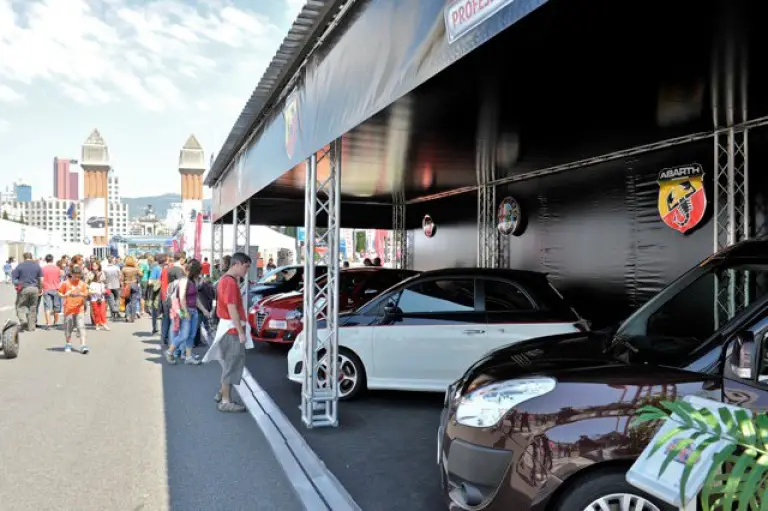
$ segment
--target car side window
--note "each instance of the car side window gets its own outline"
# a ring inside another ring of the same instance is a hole
[[[429,313],[473,312],[475,308],[475,284],[474,279],[445,279],[431,280],[414,284],[403,290],[397,305],[402,314]]]
[[[528,312],[534,310],[535,306],[521,288],[511,282],[492,280],[484,280],[485,298],[485,310],[488,312]]]

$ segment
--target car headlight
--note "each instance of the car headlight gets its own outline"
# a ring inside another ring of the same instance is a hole
[[[479,388],[462,397],[456,411],[456,421],[465,426],[480,428],[489,427],[497,424],[506,413],[516,406],[525,401],[551,392],[556,386],[556,380],[547,377],[533,378],[511,380],[492,384]]]
[[[288,312],[285,316],[287,320],[297,320],[302,319],[303,315],[303,311],[299,308],[293,310]]]

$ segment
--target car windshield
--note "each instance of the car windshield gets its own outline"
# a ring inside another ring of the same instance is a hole
[[[617,331],[614,343],[629,343],[638,353],[641,358],[670,365],[682,365],[710,339],[736,316],[752,303],[764,297],[768,292],[768,257],[762,258],[712,258],[692,269],[663,290],[626,320]]]
[[[295,276],[299,269],[298,267],[281,267],[270,271],[265,274],[258,280],[258,284],[280,284],[289,281]]]

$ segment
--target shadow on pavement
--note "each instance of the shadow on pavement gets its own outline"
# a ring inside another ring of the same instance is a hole
[[[290,511],[302,509],[293,489],[274,458],[268,445],[250,414],[225,414],[218,411],[214,399],[219,384],[220,368],[218,364],[208,364],[199,366],[167,365],[162,356],[163,347],[158,339],[141,339],[149,356],[148,361],[161,364],[166,438],[169,501],[171,511],[202,511],[261,510]],[[134,336],[139,338],[150,337],[137,331]],[[198,354],[203,355],[204,350],[195,349]]]
[[[309,430],[302,423],[299,411],[301,388],[287,379],[286,347],[257,344],[256,348],[249,351],[247,365],[252,375],[269,395],[318,456],[338,479],[364,511],[389,511],[397,509],[412,509],[422,511],[444,511],[446,507],[442,499],[439,473],[436,463],[436,434],[443,402],[443,394],[431,393],[371,391],[354,401],[339,403],[340,427]]]

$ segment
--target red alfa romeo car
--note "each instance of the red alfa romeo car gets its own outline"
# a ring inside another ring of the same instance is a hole
[[[248,314],[248,318],[251,328],[251,335],[254,341],[282,344],[292,344],[302,329],[303,305],[303,290],[275,295],[264,298],[252,307]],[[352,311],[365,304],[384,290],[417,273],[410,270],[391,269],[380,267],[361,267],[347,269],[340,271],[340,312]],[[326,276],[320,276],[318,282],[323,282]]]

